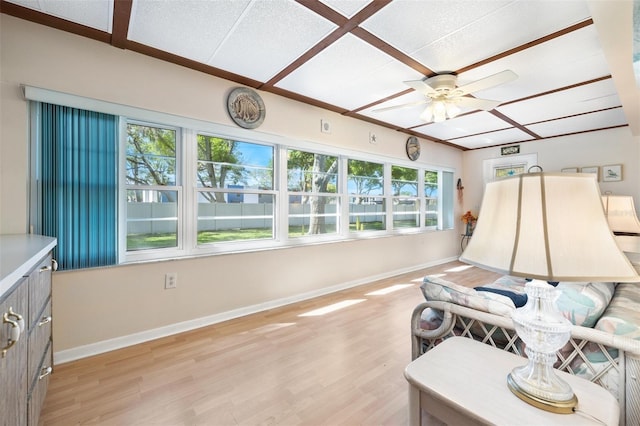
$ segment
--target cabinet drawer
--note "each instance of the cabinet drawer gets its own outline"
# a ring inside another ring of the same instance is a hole
[[[44,402],[47,390],[49,378],[52,366],[51,359],[52,361],[52,345],[49,344],[42,364],[35,378],[35,383],[28,397],[28,409],[27,420],[29,426],[37,426],[41,409]]]
[[[52,327],[51,322],[51,303],[49,298],[41,315],[37,317],[38,319],[32,327],[29,336],[28,374],[30,387],[33,384],[35,377],[40,374],[40,364],[42,363],[44,354],[51,339]],[[45,360],[45,364],[50,365],[50,363]]]
[[[52,265],[51,254],[42,260],[33,270],[29,276],[29,319],[28,324],[30,329],[34,326],[35,322],[40,319],[38,316],[51,293],[51,281]]]

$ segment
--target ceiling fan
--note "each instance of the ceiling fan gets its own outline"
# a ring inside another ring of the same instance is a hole
[[[425,79],[406,81],[404,83],[427,97],[421,101],[387,107],[374,110],[375,113],[400,108],[411,107],[424,104],[428,104],[427,108],[419,117],[425,121],[441,122],[449,118],[453,118],[459,114],[461,107],[490,111],[499,105],[501,101],[482,99],[471,97],[465,95],[512,81],[518,77],[512,70],[506,70],[473,82],[457,87],[457,75],[450,73],[439,74]]]

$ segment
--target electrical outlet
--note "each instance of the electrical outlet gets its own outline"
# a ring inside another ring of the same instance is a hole
[[[167,273],[165,276],[165,289],[172,289],[177,288],[177,273]]]

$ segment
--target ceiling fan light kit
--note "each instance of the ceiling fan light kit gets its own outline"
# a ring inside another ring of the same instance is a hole
[[[429,104],[420,116],[422,121],[439,123],[457,117],[461,112],[461,107],[478,110],[490,111],[498,106],[502,102],[493,100],[476,98],[467,95],[473,92],[480,91],[515,80],[518,76],[512,70],[506,70],[479,80],[457,87],[457,75],[452,73],[445,73],[418,80],[404,81],[408,86],[425,95],[426,99],[423,101],[383,108],[374,111],[380,112],[393,109],[414,106],[422,104]]]

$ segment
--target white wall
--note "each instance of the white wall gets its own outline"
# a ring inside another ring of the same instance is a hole
[[[258,309],[426,266],[458,256],[460,230],[445,231],[311,246],[307,247],[120,266],[54,273],[53,292],[54,339],[57,360],[71,359]],[[233,126],[225,110],[226,95],[235,84],[198,72],[8,16],[0,15],[0,233],[22,233],[28,230],[28,106],[19,88],[21,84]],[[404,143],[406,135],[266,93],[261,93],[267,109],[266,119],[258,131],[363,152],[372,152],[392,158],[405,159]],[[444,145],[421,141],[423,149],[420,163],[462,169],[462,152]],[[178,289],[163,290],[164,276],[167,272],[178,272]],[[320,119],[332,121],[332,134],[320,133]],[[374,130],[380,141],[377,145],[369,145],[369,133]]]
[[[608,191],[616,195],[630,195],[634,197],[636,210],[640,209],[640,137],[632,137],[629,127],[614,129],[520,144],[521,154],[537,154],[538,162],[545,172],[560,172],[562,168],[585,167],[596,166],[600,167],[600,176],[599,185],[602,193]],[[478,213],[483,192],[483,161],[490,159],[507,158],[500,155],[500,147],[468,151],[464,152],[464,175],[468,177],[464,182],[464,209]],[[623,180],[618,182],[602,182],[602,166],[621,163],[623,170]]]

